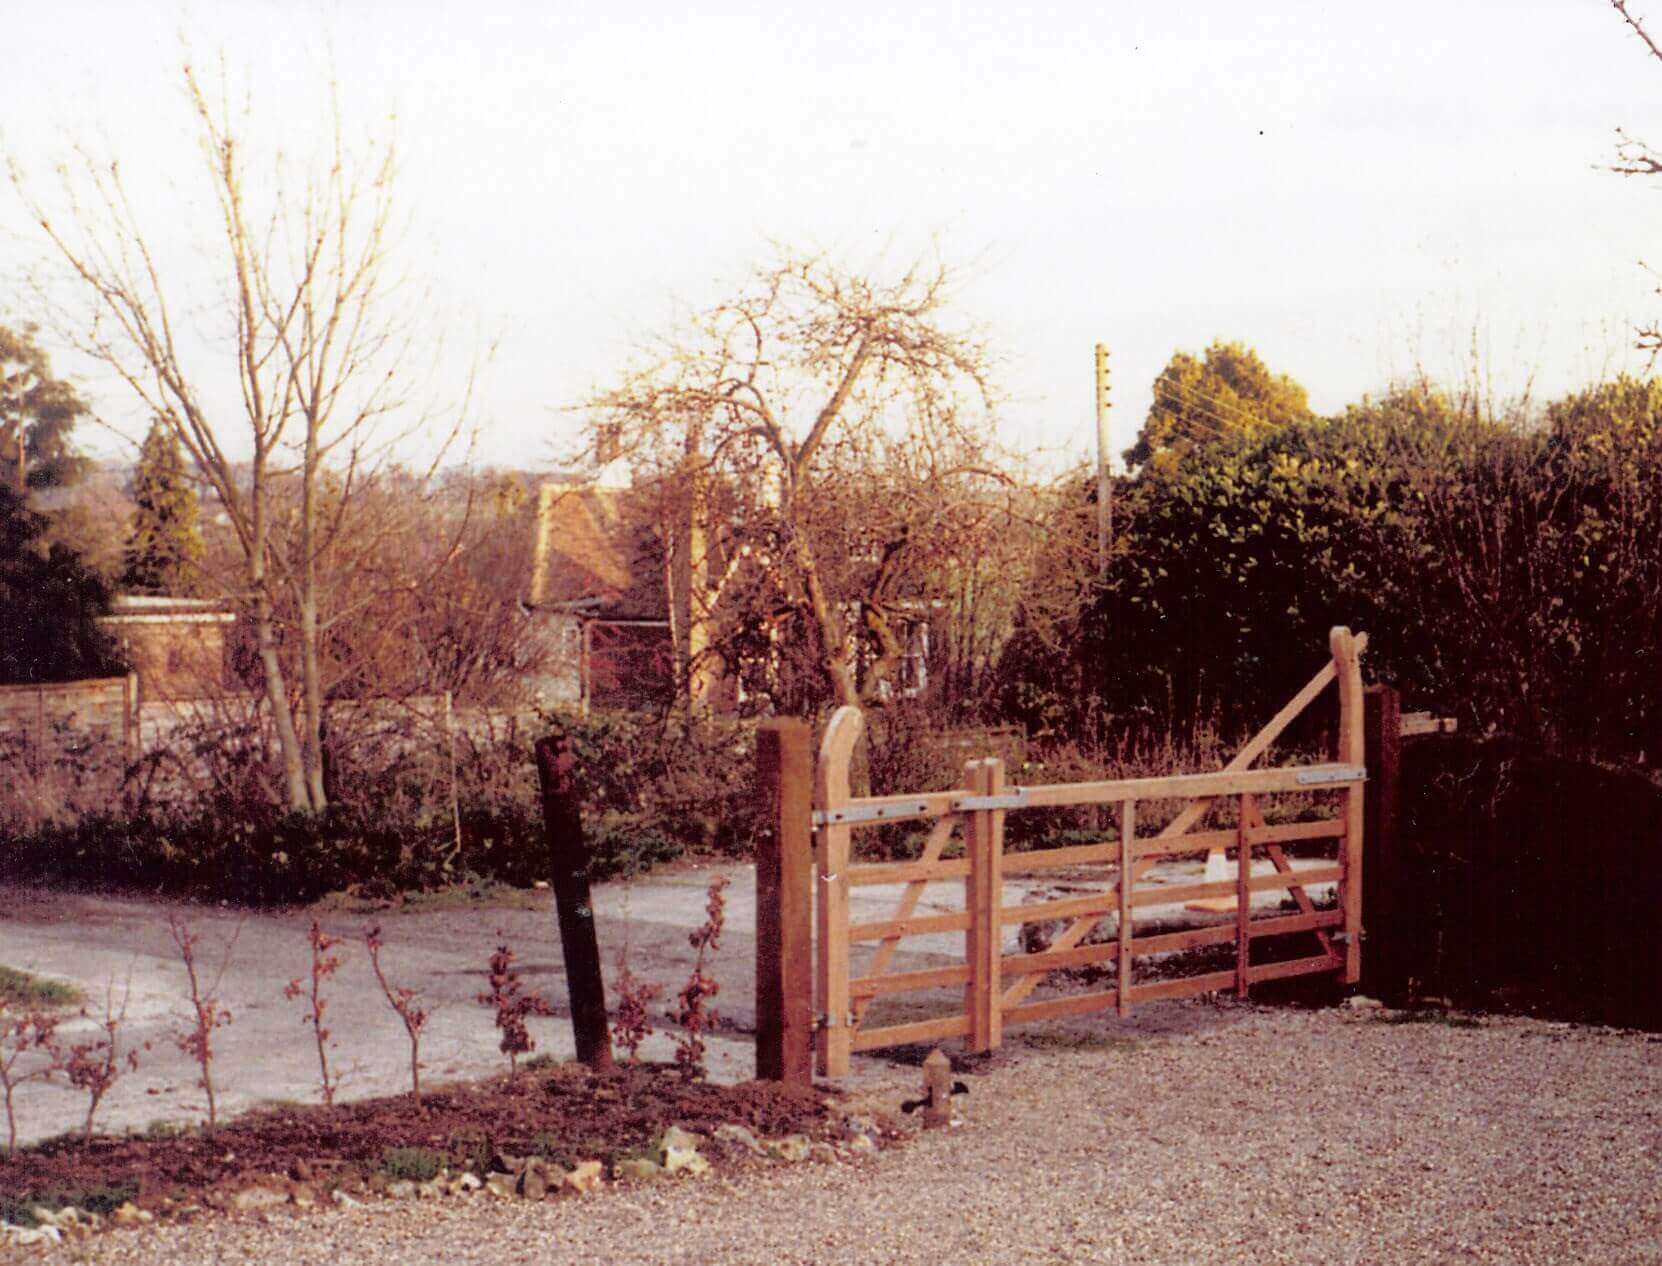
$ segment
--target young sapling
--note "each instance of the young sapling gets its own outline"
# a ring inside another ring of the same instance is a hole
[[[319,1063],[321,1093],[325,1106],[333,1106],[339,1077],[330,1067],[328,1055],[330,1031],[323,1021],[328,1004],[323,992],[323,983],[333,976],[341,964],[341,957],[333,952],[341,942],[341,938],[332,937],[323,932],[318,921],[314,918],[309,931],[311,962],[309,987],[298,977],[291,980],[285,989],[285,996],[291,1000],[305,995],[307,1009],[301,1021],[312,1029]]]
[[[530,1015],[551,1016],[554,1012],[550,1004],[536,992],[525,988],[513,963],[514,956],[507,943],[499,945],[490,959],[488,977],[490,988],[478,996],[478,1001],[483,1005],[495,1008],[495,1025],[501,1033],[500,1048],[509,1058],[511,1076],[517,1074],[518,1056],[535,1051],[535,1043],[529,1032],[527,1020]]]
[[[46,1081],[62,1070],[62,1062],[55,1038],[57,1018],[37,1009],[11,1015],[5,1002],[0,999],[0,1088],[3,1092],[8,1134],[7,1148],[10,1153],[16,1153],[17,1137],[14,1098],[17,1088],[30,1081]]]
[[[413,1101],[419,1106],[421,1102],[419,1074],[420,1066],[419,1056],[421,1035],[431,1013],[422,1005],[419,992],[409,987],[390,985],[379,960],[383,943],[381,926],[375,925],[366,933],[365,942],[374,975],[389,1005],[399,1017],[406,1031],[410,1047],[410,1068]]]
[[[686,983],[677,996],[677,1007],[673,1017],[683,1030],[676,1040],[675,1062],[689,1080],[702,1076],[705,1071],[704,1059],[706,1050],[702,1035],[717,1022],[718,1016],[714,1009],[706,1011],[707,1000],[718,995],[720,985],[704,971],[707,952],[718,948],[725,921],[725,902],[723,892],[729,881],[726,876],[717,875],[707,887],[706,921],[689,935],[689,942],[697,951],[694,967]]]
[[[200,1072],[199,1084],[205,1093],[207,1105],[207,1128],[212,1131],[217,1125],[216,1093],[212,1073],[213,1052],[212,1036],[215,1029],[232,1023],[231,1013],[219,1003],[216,994],[236,938],[227,948],[224,961],[213,985],[205,988],[199,973],[197,951],[201,937],[175,915],[170,914],[167,920],[168,928],[186,971],[191,1009],[190,1026],[176,1035],[175,1040],[180,1050],[189,1055],[197,1062]]]

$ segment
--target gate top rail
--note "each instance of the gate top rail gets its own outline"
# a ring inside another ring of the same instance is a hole
[[[1084,782],[1012,786],[999,796],[970,796],[961,789],[943,792],[854,798],[834,808],[813,812],[813,826],[858,826],[910,820],[925,820],[989,809],[1016,810],[1027,808],[1062,807],[1160,799],[1195,799],[1244,794],[1270,794],[1356,786],[1366,781],[1365,768],[1345,763],[1325,763],[1312,765]]]

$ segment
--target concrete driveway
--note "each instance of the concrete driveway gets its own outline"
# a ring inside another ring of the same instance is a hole
[[[188,1021],[185,975],[165,922],[175,912],[202,938],[197,955],[234,1022],[215,1034],[215,1078],[221,1112],[229,1114],[258,1104],[318,1099],[315,1053],[301,1003],[283,996],[289,980],[309,973],[308,913],[250,913],[152,900],[100,897],[0,885],[0,963],[78,985],[87,997],[88,1018],[69,1021],[64,1034],[92,1033],[109,997],[124,1014],[123,1043],[140,1050],[140,1068],[122,1078],[99,1111],[98,1128],[109,1131],[200,1119],[204,1105],[196,1068],[175,1042]],[[432,1082],[479,1077],[506,1069],[489,1010],[478,1003],[491,951],[504,937],[514,951],[524,980],[553,1003],[557,1016],[530,1021],[539,1052],[567,1059],[573,1050],[561,949],[550,898],[543,892],[539,909],[491,908],[323,917],[325,931],[345,938],[342,969],[328,985],[335,1065],[343,1075],[342,1097],[363,1098],[408,1088],[408,1050],[401,1024],[378,991],[362,944],[363,933],[378,921],[384,928],[383,963],[393,983],[418,987],[433,1013],[421,1044],[424,1076]],[[632,972],[665,988],[655,1011],[668,1007],[693,963],[687,933],[704,920],[705,890],[716,873],[728,876],[726,931],[708,969],[719,983],[720,1030],[708,1039],[710,1074],[718,1080],[742,1080],[754,1074],[754,868],[726,864],[676,869],[595,889],[594,903],[609,991],[626,944]],[[64,1086],[34,1084],[18,1095],[20,1137],[32,1141],[77,1127],[85,1114],[85,1097]],[[962,961],[961,933],[909,939],[890,967],[900,971]],[[855,919],[886,918],[902,892],[899,885],[855,889]],[[962,908],[962,883],[942,883],[928,889],[919,913]],[[1199,861],[1157,867],[1152,882],[1186,882],[1198,877]],[[947,1013],[954,997],[908,996],[914,1014]],[[645,1058],[671,1059],[674,1037],[661,1031],[642,1050]],[[1007,884],[1007,901],[1030,900],[1049,885],[1023,880]],[[1104,886],[1099,876],[1067,879],[1070,894]],[[1187,917],[1179,907],[1152,907],[1148,915],[1166,921]]]

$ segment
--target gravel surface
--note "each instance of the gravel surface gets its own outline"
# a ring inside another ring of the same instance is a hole
[[[1480,1027],[1388,1022],[1388,1012],[1263,1010],[1201,1001],[1149,1007],[1140,1019],[1018,1030],[992,1066],[974,1076],[962,1127],[926,1135],[866,1162],[775,1167],[738,1176],[619,1188],[582,1199],[531,1205],[474,1197],[431,1203],[390,1202],[303,1217],[221,1220],[108,1234],[53,1255],[92,1262],[483,1263],[540,1262],[1383,1262],[1662,1262],[1662,1038],[1514,1019],[1484,1021]],[[852,1083],[853,1095],[892,1105],[917,1086],[918,1070],[866,1060]]]

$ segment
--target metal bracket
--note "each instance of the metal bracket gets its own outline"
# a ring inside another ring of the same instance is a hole
[[[823,1030],[840,1027],[853,1027],[855,1023],[855,1018],[851,1010],[839,1024],[835,1016],[830,1016],[825,1013],[816,1013],[814,1017],[814,1026],[816,1030]]]
[[[952,812],[969,812],[1020,809],[1028,807],[1029,801],[1028,789],[1021,787],[1013,787],[1003,794],[987,795],[974,795],[954,798],[951,802]]]
[[[871,805],[856,805],[832,809],[818,809],[813,811],[811,820],[814,827],[821,828],[831,825],[844,825],[901,818],[908,818],[929,814],[929,804],[925,801],[910,801],[897,804]]]
[[[1298,770],[1295,775],[1296,782],[1302,786],[1367,781],[1367,770],[1360,766],[1338,766],[1336,767],[1316,767]]]

